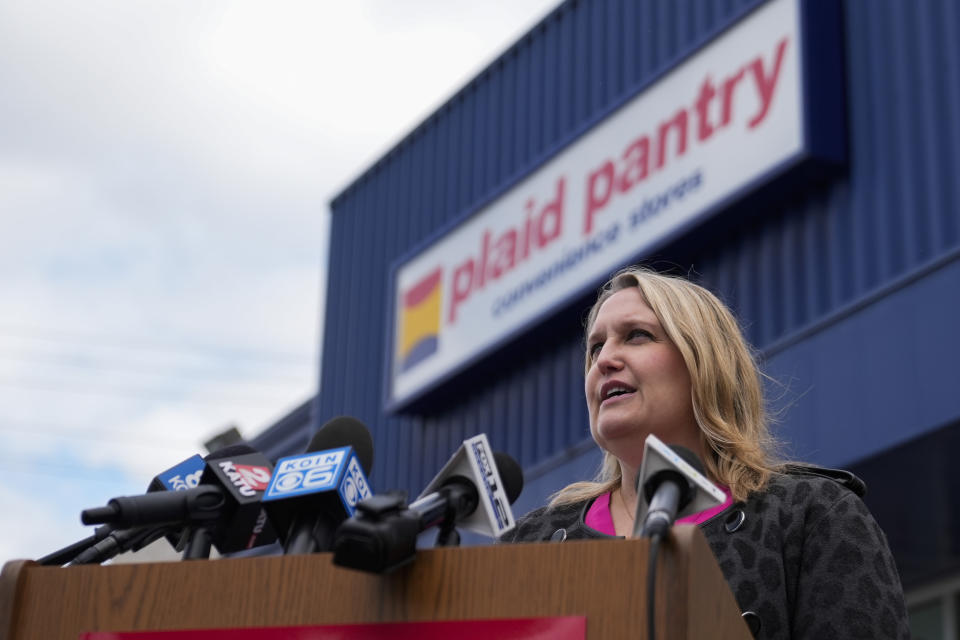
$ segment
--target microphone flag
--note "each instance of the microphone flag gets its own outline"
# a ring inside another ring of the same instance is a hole
[[[438,490],[448,478],[458,475],[472,479],[478,489],[479,501],[483,508],[477,509],[470,515],[457,522],[457,526],[467,529],[488,537],[498,538],[515,527],[515,521],[507,494],[494,460],[494,454],[489,444],[486,434],[481,433],[464,441],[440,471],[426,487],[418,498],[422,498]]]

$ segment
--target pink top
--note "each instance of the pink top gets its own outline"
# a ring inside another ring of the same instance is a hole
[[[597,531],[611,536],[616,535],[610,508],[611,492],[598,497],[591,505],[585,517],[585,525]],[[708,520],[717,514],[723,511],[733,503],[732,496],[727,487],[719,486],[724,493],[726,497],[722,504],[697,513],[686,516],[677,520],[675,524],[699,524]]]

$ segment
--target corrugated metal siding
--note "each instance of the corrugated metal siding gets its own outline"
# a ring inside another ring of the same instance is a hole
[[[337,414],[352,414],[371,426],[376,445],[374,487],[419,490],[465,437],[483,430],[496,448],[507,450],[528,468],[587,438],[580,337],[573,332],[539,345],[535,329],[516,352],[506,352],[497,379],[477,380],[474,393],[462,394],[452,406],[416,415],[386,416],[381,409],[390,264],[439,229],[459,219],[537,165],[697,41],[757,3],[752,0],[567,1],[334,200],[323,367],[316,415],[321,422]],[[767,348],[895,278],[958,247],[958,157],[960,150],[960,65],[958,10],[952,0],[908,4],[889,0],[881,2],[852,1],[845,4],[850,148],[850,175],[808,189],[802,197],[775,205],[689,261],[697,273],[736,308],[755,346]]]
[[[766,212],[729,244],[708,250],[694,263],[708,285],[735,303],[753,344],[765,348],[958,247],[960,184],[957,180],[960,126],[955,115],[960,113],[960,18],[955,3],[944,1],[906,5],[890,0],[876,3],[845,2],[845,16],[850,153],[848,178],[808,189],[803,197]]]

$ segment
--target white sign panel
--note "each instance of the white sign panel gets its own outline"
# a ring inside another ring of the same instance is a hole
[[[415,397],[473,359],[531,323],[553,306],[590,286],[698,221],[703,214],[802,152],[804,137],[801,81],[799,9],[795,0],[776,0],[758,9],[695,53],[497,199],[395,270],[393,347],[388,401],[395,406]]]

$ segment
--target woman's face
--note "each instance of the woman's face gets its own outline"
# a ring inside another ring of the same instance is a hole
[[[668,444],[680,444],[698,453],[701,448],[698,428],[693,414],[690,376],[679,350],[666,336],[656,316],[645,302],[638,288],[628,287],[615,293],[603,303],[588,336],[587,346],[590,363],[585,379],[585,390],[592,436],[599,445],[627,464],[638,468],[642,459],[644,441],[651,432]]]

